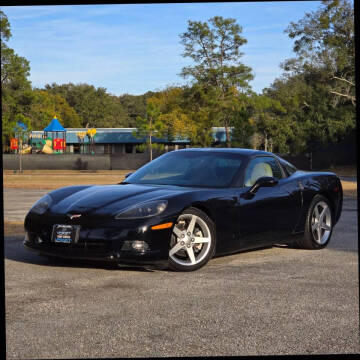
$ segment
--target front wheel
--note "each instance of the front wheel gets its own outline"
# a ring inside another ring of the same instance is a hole
[[[331,206],[328,200],[324,196],[320,195],[316,195],[313,200],[309,208],[306,221],[305,228],[304,236],[298,241],[298,245],[302,248],[307,249],[317,249],[324,248],[328,243],[332,234],[333,226],[333,222]]]
[[[206,264],[214,254],[215,245],[216,241],[213,221],[201,210],[194,208],[189,208],[182,213],[178,218],[173,230],[170,242],[169,259],[169,267],[174,270],[179,271],[192,271],[200,268]]]

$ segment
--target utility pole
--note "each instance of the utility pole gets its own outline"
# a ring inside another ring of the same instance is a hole
[[[231,148],[231,143],[230,138],[229,127],[226,121],[225,126],[226,142],[226,144],[227,148]]]
[[[149,136],[150,156],[150,161],[152,161],[153,154],[152,153],[152,116],[150,116],[150,123]]]
[[[20,146],[19,147],[19,170],[21,174],[22,172],[22,137],[20,137],[19,142]]]
[[[267,150],[268,148],[268,142],[267,133],[265,133],[265,142],[264,143],[265,151],[269,151]]]

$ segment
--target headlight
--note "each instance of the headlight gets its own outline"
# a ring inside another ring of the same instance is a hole
[[[156,200],[154,201],[150,201],[133,206],[123,210],[114,217],[117,219],[128,219],[143,218],[155,216],[160,214],[166,209],[167,205],[167,200]]]
[[[33,206],[30,211],[40,215],[44,213],[50,207],[52,202],[52,197],[51,199],[50,195],[45,195],[36,202]]]

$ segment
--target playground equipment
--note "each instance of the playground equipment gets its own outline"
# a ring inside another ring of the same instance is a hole
[[[31,153],[32,147],[30,145],[26,144],[25,144],[21,150],[18,150],[22,153],[20,154],[27,154]]]
[[[43,140],[44,146],[42,150],[43,153],[47,154],[51,154],[53,153],[52,144],[52,140],[50,138],[46,138],[48,139]]]
[[[96,129],[94,128],[87,130],[86,135],[87,135],[89,139],[90,149],[89,147],[90,153],[94,154],[95,152],[95,141]]]
[[[86,135],[86,132],[77,132],[76,134],[79,139],[80,147],[80,153],[84,153],[85,152],[84,149],[84,139]]]
[[[51,143],[49,147],[51,146],[51,151],[47,148],[43,149],[43,152],[47,153],[49,153],[47,154],[55,152],[52,150],[57,150],[57,153],[65,153],[66,149],[66,130],[60,123],[56,116],[54,116],[54,117],[50,123],[45,129],[44,127],[44,135],[49,139],[51,139]]]

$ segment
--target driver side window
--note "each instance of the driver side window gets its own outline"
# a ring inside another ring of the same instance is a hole
[[[270,157],[257,157],[251,161],[247,167],[245,175],[244,184],[246,187],[250,187],[255,184],[255,183],[259,178],[264,176],[273,177],[277,180],[283,179],[283,176],[281,170],[275,159]]]

